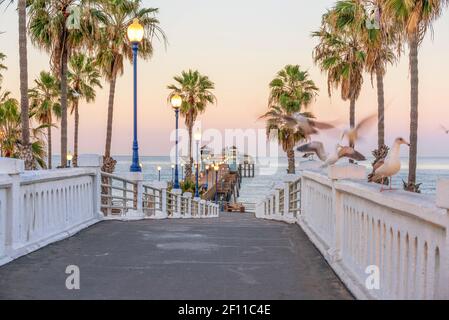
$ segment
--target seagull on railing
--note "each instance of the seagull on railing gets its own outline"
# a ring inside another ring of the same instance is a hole
[[[366,160],[365,156],[360,153],[353,148],[348,146],[343,146],[339,144],[336,145],[335,150],[333,154],[328,154],[325,150],[323,143],[318,141],[313,141],[297,148],[297,151],[309,153],[314,152],[323,163],[322,167],[327,167],[336,163],[343,158],[347,158],[358,161],[362,161]]]
[[[372,174],[368,178],[370,182],[380,180],[384,182],[386,178],[390,178],[389,185],[389,190],[394,190],[392,187],[392,177],[398,173],[401,169],[400,152],[400,146],[404,144],[405,145],[410,146],[410,144],[400,137],[394,140],[395,141],[391,150],[385,159],[386,160],[380,160],[374,165]],[[386,191],[382,186],[380,192]]]

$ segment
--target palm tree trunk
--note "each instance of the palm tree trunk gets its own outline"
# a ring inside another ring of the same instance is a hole
[[[110,158],[111,156],[112,131],[113,119],[114,99],[115,95],[116,79],[116,75],[113,75],[111,80],[110,83],[109,98],[108,103],[108,108],[107,129],[106,139],[105,150],[105,154],[104,154],[106,158]]]
[[[51,121],[49,125],[47,128],[47,146],[48,150],[47,159],[47,163],[48,169],[52,169],[52,138]]]
[[[76,167],[78,166],[77,159],[78,161],[78,145],[79,125],[79,102],[77,98],[74,102],[74,151],[73,162],[73,166]]]
[[[60,72],[61,82],[61,162],[60,166],[63,168],[67,168],[67,101],[68,103],[67,94],[68,89],[67,87],[68,55],[68,51],[66,47],[63,48],[61,63],[61,74]]]
[[[295,154],[293,148],[292,148],[287,151],[288,165],[288,174],[295,174]]]
[[[193,125],[189,125],[188,127],[189,141],[189,148],[188,153],[189,163],[186,167],[186,169],[185,176],[186,180],[192,180],[192,171],[193,165],[192,148],[193,130]]]
[[[34,168],[34,163],[32,156],[30,141],[29,116],[28,84],[28,67],[27,58],[26,15],[26,0],[18,0],[18,11],[19,55],[19,72],[20,76],[21,114],[21,133],[23,152],[25,153],[21,156],[25,161],[25,169],[29,170]]]
[[[356,99],[353,97],[351,97],[350,102],[350,127],[353,128],[355,127],[355,109]],[[350,145],[350,147],[355,147],[354,143],[351,142]],[[350,159],[349,162],[350,163],[354,163],[354,160]]]
[[[377,87],[378,109],[378,148],[381,148],[381,146],[385,145],[385,121],[384,123],[385,114],[384,89],[383,74],[381,69],[377,67],[376,73]]]
[[[416,184],[417,153],[417,148],[418,118],[418,89],[419,84],[418,61],[418,35],[415,35],[410,42],[410,53],[409,53],[411,80],[411,99],[410,122],[410,142],[409,165],[408,188],[409,190],[413,191]]]

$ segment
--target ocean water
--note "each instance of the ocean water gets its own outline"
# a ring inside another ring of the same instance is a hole
[[[422,183],[421,188],[422,193],[429,194],[434,194],[436,191],[436,183],[438,179],[445,178],[449,179],[449,157],[419,157],[418,161],[417,178],[417,183]],[[143,166],[143,171],[145,180],[158,180],[158,174],[157,167],[161,166],[161,180],[168,181],[172,181],[172,171],[171,167],[172,163],[169,156],[157,156],[145,157],[140,157],[140,161]],[[270,174],[276,175],[281,173],[285,173],[287,166],[287,160],[284,156],[277,159],[272,159],[264,158],[258,159],[258,163],[255,168],[259,168],[269,163],[274,170],[271,170]],[[402,188],[402,180],[407,180],[408,172],[408,161],[405,157],[402,161],[402,168],[400,174],[393,179],[393,186],[396,188]],[[117,161],[116,172],[126,172],[130,170],[131,160],[131,156],[113,156]],[[360,163],[366,166],[368,173],[371,169],[371,158],[368,161]],[[58,157],[54,157],[55,165],[59,161]],[[183,174],[180,167],[180,179]]]
[[[422,183],[421,188],[422,193],[429,194],[434,194],[436,191],[436,182],[441,178],[445,178],[449,179],[449,158],[445,157],[421,157],[418,159],[417,180],[418,183]],[[145,179],[154,180],[158,178],[157,167],[161,165],[161,179],[169,181],[172,179],[172,173],[170,157],[141,157]],[[269,161],[273,167],[277,165],[278,169],[273,171],[273,174],[285,173],[287,166],[287,158],[281,157],[276,160],[259,159],[262,165],[267,164]],[[400,173],[393,180],[393,186],[396,188],[402,188],[403,180],[407,181],[408,173],[408,159],[404,158],[402,161],[402,168]],[[118,162],[116,172],[124,172],[128,171],[131,163],[131,157],[122,156],[115,157]],[[371,172],[371,160],[361,163],[367,167],[367,171]]]

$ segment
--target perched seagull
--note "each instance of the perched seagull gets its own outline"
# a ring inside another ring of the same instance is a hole
[[[310,143],[303,145],[297,148],[297,151],[302,152],[314,152],[323,163],[322,167],[327,167],[336,163],[342,158],[347,158],[352,159],[358,161],[362,161],[366,160],[365,156],[364,156],[353,148],[352,147],[342,146],[337,143],[334,154],[327,154],[322,143],[317,141],[315,141]]]
[[[355,127],[348,129],[344,130],[344,131],[341,138],[342,141],[345,137],[347,137],[349,145],[355,145],[355,143],[360,137],[360,133],[365,129],[377,119],[377,114],[373,114],[373,115],[367,117],[360,121]]]
[[[410,144],[400,137],[395,140],[395,141],[390,151],[385,160],[380,160],[374,165],[373,172],[370,178],[370,181],[380,180],[384,181],[386,178],[390,178],[389,190],[393,190],[392,187],[392,177],[398,173],[401,168],[400,153],[400,146],[404,144],[405,145],[410,146]],[[386,190],[382,187],[380,191],[382,192]]]
[[[449,134],[449,128],[448,130],[445,126],[441,125],[440,126],[442,130],[443,130],[445,134]]]
[[[291,116],[283,115],[282,114],[281,119],[284,125],[289,128],[300,131],[308,138],[314,134],[318,134],[318,130],[324,130],[335,129],[335,126],[329,123],[322,122],[306,117],[300,113],[296,113]]]

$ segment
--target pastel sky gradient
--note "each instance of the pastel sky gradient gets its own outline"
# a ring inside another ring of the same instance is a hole
[[[194,68],[207,75],[215,82],[218,105],[209,107],[206,114],[200,117],[204,129],[211,128],[222,130],[230,128],[264,128],[263,122],[256,122],[256,118],[266,110],[268,93],[268,84],[278,70],[287,64],[299,64],[309,72],[321,90],[320,95],[311,109],[322,120],[340,119],[346,123],[348,118],[348,104],[340,99],[338,92],[330,99],[327,94],[326,78],[312,62],[312,50],[317,41],[310,37],[311,32],[319,27],[322,13],[335,2],[330,0],[233,0],[221,1],[199,0],[152,0],[143,2],[148,6],[159,8],[161,25],[166,32],[169,40],[167,50],[161,43],[155,42],[155,56],[148,62],[139,61],[139,140],[141,155],[165,155],[171,150],[170,133],[174,124],[173,112],[166,104],[167,84],[172,83],[172,77],[185,69]],[[440,123],[449,127],[449,26],[448,11],[435,23],[433,39],[428,35],[420,50],[420,114],[419,155],[449,156],[449,137],[440,130]],[[386,117],[387,142],[391,142],[396,136],[409,137],[409,86],[407,51],[397,66],[390,68],[385,80],[386,102],[388,106]],[[131,65],[127,63],[124,77],[118,79],[115,106],[112,154],[130,154],[132,135],[132,90]],[[81,106],[80,153],[103,153],[106,128],[108,86],[106,82],[95,103]],[[6,63],[10,69],[5,73],[3,86],[18,96],[18,49],[17,18],[15,8],[0,9],[0,31],[6,33],[0,35],[0,50],[8,56]],[[357,118],[377,112],[376,93],[367,75],[361,97],[357,103]],[[29,68],[30,86],[40,71],[48,69],[48,56],[29,44]],[[365,152],[376,147],[376,131],[374,127],[370,135],[362,142],[360,149]],[[69,149],[73,148],[73,119],[69,118]],[[59,152],[59,134],[55,128],[54,151]],[[333,137],[322,137],[329,145],[335,142]]]

